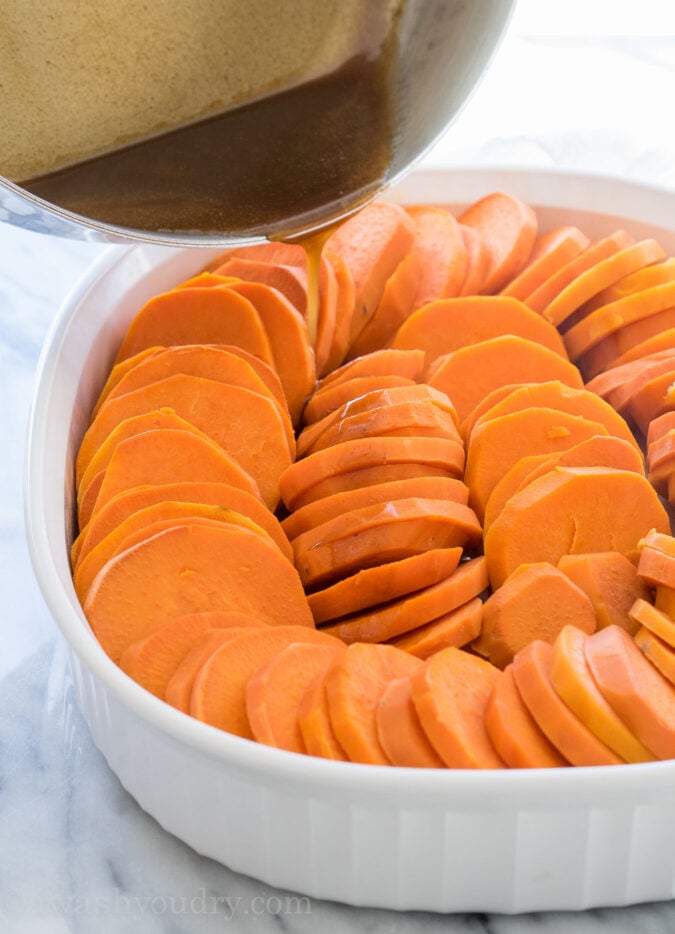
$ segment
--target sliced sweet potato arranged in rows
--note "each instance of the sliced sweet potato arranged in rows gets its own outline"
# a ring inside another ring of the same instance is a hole
[[[667,497],[670,478],[675,472],[675,410],[671,410],[651,420],[648,428],[647,439],[647,454],[648,474],[650,481],[660,495]]]
[[[538,236],[534,243],[533,248],[526,265],[520,274],[511,279],[499,294],[521,300],[525,299],[560,269],[573,260],[589,246],[590,240],[584,233],[574,226],[563,226],[552,230]]]

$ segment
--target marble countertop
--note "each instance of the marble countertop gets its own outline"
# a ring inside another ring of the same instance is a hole
[[[269,931],[491,932],[501,934],[539,930],[558,933],[666,934],[675,930],[675,902],[564,914],[442,916],[360,909],[314,900],[300,912],[285,912],[277,891],[199,856],[165,832],[125,793],[94,745],[72,701],[64,647],[34,581],[24,537],[22,502],[24,442],[35,368],[46,333],[63,296],[104,247],[33,234],[0,224],[0,573],[2,650],[0,658],[0,930],[5,934],[162,932]],[[675,187],[675,133],[672,116],[675,93],[675,13],[671,0],[589,0],[561,4],[550,0],[521,0],[507,35],[484,81],[451,129],[426,160],[447,165],[470,163],[581,168]]]

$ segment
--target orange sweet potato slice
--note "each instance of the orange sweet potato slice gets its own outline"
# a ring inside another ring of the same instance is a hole
[[[669,532],[669,519],[655,492],[645,477],[635,473],[607,468],[558,468],[536,480],[510,499],[484,537],[484,549],[492,585],[497,588],[522,563],[546,561],[557,565],[562,555],[613,550],[629,556],[636,551],[638,542],[651,529]],[[618,511],[615,504],[621,502],[622,508]]]
[[[539,383],[525,384],[513,387],[500,398],[495,398],[494,404],[473,421],[472,430],[489,419],[504,415],[530,407],[546,407],[574,415],[579,415],[591,420],[605,425],[609,434],[629,442],[637,451],[641,451],[640,446],[624,419],[606,401],[590,390],[572,388],[559,381],[550,381]]]
[[[485,726],[494,748],[508,766],[512,768],[548,768],[565,767],[570,764],[549,741],[538,725],[521,698],[513,674],[512,665],[509,665],[497,681],[489,698],[485,711]]]
[[[675,348],[675,328],[671,327],[664,330],[660,330],[655,334],[646,338],[639,343],[631,347],[619,356],[609,362],[607,369],[640,359],[662,351],[668,351]]]
[[[635,643],[644,655],[659,672],[675,687],[675,652],[671,646],[649,630],[641,626],[635,636]]]
[[[249,680],[261,667],[269,662],[280,650],[293,643],[308,643],[340,648],[340,643],[326,634],[299,625],[282,625],[252,630],[229,640],[214,652],[204,664],[195,678],[190,701],[190,714],[197,719],[233,734],[247,738],[254,738],[247,714],[246,693]]]
[[[554,273],[531,293],[525,300],[526,305],[541,314],[558,295],[571,283],[586,271],[593,268],[598,263],[626,248],[635,242],[633,237],[623,230],[618,230],[609,236],[593,242],[580,254]]]
[[[554,453],[521,458],[502,478],[493,489],[488,499],[483,520],[484,531],[487,531],[510,497],[544,474],[558,467],[609,467],[617,469],[628,470],[644,475],[644,467],[641,454],[635,446],[616,436],[593,436],[565,451]]]
[[[590,245],[590,240],[584,233],[574,226],[562,226],[541,235],[535,240],[531,254],[524,269],[503,288],[499,294],[524,300],[556,272],[583,252]]]
[[[598,293],[583,306],[583,312],[587,314],[601,307],[638,292],[671,282],[675,281],[675,258],[669,258],[662,262],[645,267],[624,277],[612,285]]]
[[[463,505],[468,505],[468,489],[462,481],[446,477],[412,477],[348,490],[324,497],[308,504],[290,514],[282,523],[282,528],[288,539],[293,540],[303,533],[335,517],[366,506],[414,497],[447,500]]]
[[[300,267],[256,259],[233,256],[226,259],[215,271],[216,275],[264,285],[277,291],[287,299],[301,314],[305,315],[307,302],[307,280],[306,271]]]
[[[380,742],[377,730],[377,709],[383,691],[392,680],[408,676],[424,665],[421,661],[391,646],[357,644],[349,646],[341,655],[336,663],[328,672],[325,679],[327,701],[331,724],[338,742],[352,762],[386,765],[390,762]]]
[[[78,457],[80,468],[85,468],[97,447],[122,420],[167,405],[206,434],[242,465],[258,484],[261,495],[270,508],[275,508],[278,501],[278,478],[293,460],[294,452],[289,447],[286,429],[277,405],[267,397],[243,388],[196,377],[178,374],[105,403],[84,436]]]
[[[318,675],[308,687],[299,705],[298,712],[298,721],[301,734],[306,750],[309,755],[336,761],[348,761],[348,757],[336,738],[330,719],[325,680],[327,672]]]
[[[535,639],[552,644],[566,625],[574,625],[588,634],[596,630],[596,619],[592,604],[586,594],[563,573],[547,561],[520,565],[486,601],[483,608],[483,618],[480,636],[472,644],[472,648],[501,669],[512,663],[515,654]]]
[[[82,499],[79,504],[79,519],[81,528],[114,496],[144,484],[160,485],[178,481],[204,481],[224,483],[241,488],[257,496],[259,491],[255,482],[239,463],[212,441],[190,432],[171,429],[155,429],[127,439],[117,446],[103,475],[95,501],[89,514]],[[95,478],[87,489],[94,486]]]
[[[448,548],[437,548],[388,563],[364,569],[329,586],[308,595],[308,600],[315,622],[319,624],[381,604],[439,582],[449,576],[458,565],[462,555],[461,547]]]
[[[487,278],[491,262],[491,256],[478,231],[472,227],[459,223],[462,240],[467,253],[467,268],[465,278],[458,295],[463,296],[479,295],[482,291]]]
[[[585,303],[603,289],[615,283],[625,276],[653,263],[659,262],[665,258],[666,253],[657,241],[651,238],[633,244],[606,258],[580,274],[555,297],[543,311],[543,316],[558,328],[565,330],[578,323],[580,310]]]
[[[391,643],[417,657],[425,659],[445,648],[452,646],[459,648],[466,646],[478,636],[481,627],[483,603],[480,598],[476,597],[427,624],[420,626],[401,636],[392,639]]]
[[[480,291],[486,294],[497,292],[522,271],[531,253],[536,239],[538,223],[536,215],[530,206],[513,196],[500,192],[495,192],[487,195],[467,208],[458,218],[459,223],[477,230],[488,253],[489,263],[486,278]]]
[[[327,476],[304,491],[295,502],[294,508],[298,509],[327,497],[331,497],[337,494],[356,491],[369,486],[422,478],[433,478],[450,479],[449,472],[443,467],[420,463],[410,462],[404,463],[380,464],[373,466],[350,470],[334,475]],[[457,476],[453,470],[452,480]]]
[[[571,359],[577,361],[588,353],[590,349],[609,337],[617,331],[637,320],[644,319],[667,310],[675,305],[675,282],[670,282],[628,295],[595,309],[567,331],[564,338],[566,347]]]
[[[569,707],[555,689],[551,677],[554,650],[552,646],[542,641],[535,640],[519,652],[513,661],[513,674],[519,694],[539,727],[551,743],[573,766],[599,766],[620,764],[625,761],[597,737]]]
[[[100,572],[89,591],[84,607],[85,615],[104,650],[116,662],[126,647],[178,615],[213,610],[238,610],[270,624],[285,624],[290,618],[298,625],[313,627],[313,620],[297,572],[272,542],[241,526],[219,523],[215,526],[188,526],[178,524],[142,542],[112,559]]]
[[[395,766],[421,768],[443,768],[444,764],[429,741],[420,724],[412,699],[410,681],[408,677],[391,680],[383,691],[376,709],[376,726],[378,739],[387,759]]]
[[[447,476],[459,478],[463,472],[464,462],[464,450],[462,445],[448,439],[381,436],[367,439],[349,441],[325,449],[294,463],[285,471],[280,479],[280,488],[283,501],[290,510],[303,505],[303,498],[309,490],[324,479],[364,468],[399,465],[422,464],[424,469],[437,467]]]
[[[247,516],[264,529],[288,558],[292,561],[292,549],[287,537],[273,513],[262,503],[258,496],[246,490],[224,483],[188,481],[156,485],[143,485],[119,494],[102,506],[74,543],[71,553],[73,567],[108,534],[127,518],[136,512],[166,501],[176,502],[203,503],[226,507]]]
[[[475,545],[480,541],[481,529],[473,510],[450,501],[411,498],[383,504],[374,504],[334,518],[299,536],[292,542],[296,567],[305,587],[314,588],[325,585],[364,569],[419,554],[433,548],[451,548]]]
[[[567,354],[562,339],[554,327],[518,300],[502,296],[473,296],[434,301],[421,307],[407,318],[398,330],[391,344],[394,349],[423,349],[427,367],[440,356],[486,340],[508,334],[518,336],[537,343],[566,358]]]
[[[675,648],[675,622],[670,615],[652,604],[647,597],[637,599],[629,611],[631,619],[635,622],[636,628],[646,629],[672,648]]]
[[[341,256],[349,270],[355,286],[355,309],[351,324],[351,341],[358,336],[371,318],[382,297],[386,282],[412,246],[415,230],[413,221],[399,205],[382,202],[373,202],[351,217],[332,234],[326,243],[326,249]]]
[[[130,537],[149,529],[159,522],[188,519],[195,517],[204,517],[218,521],[235,522],[249,525],[263,534],[268,535],[267,531],[247,517],[230,508],[218,505],[182,502],[171,502],[165,501],[138,511],[123,521],[84,556],[76,566],[73,581],[78,598],[82,601],[97,573],[113,556],[126,548],[131,541]]]
[[[631,637],[620,627],[609,627],[599,631],[585,642],[585,655],[594,678],[602,694],[631,732],[659,759],[672,759],[675,755],[675,688],[644,656]]]
[[[451,213],[443,207],[431,205],[413,205],[405,207],[415,223],[415,239],[410,253],[419,257],[422,269],[412,307],[417,308],[437,299],[458,296],[466,278],[469,263],[468,254],[460,226]]]
[[[550,672],[551,681],[556,691],[567,705],[594,735],[626,762],[642,762],[653,761],[655,757],[623,723],[598,689],[586,659],[585,648],[587,641],[586,635],[577,627],[569,625],[561,631],[554,644]]]
[[[322,252],[322,261],[331,266],[337,292],[335,312],[335,320],[330,354],[326,364],[326,376],[328,376],[344,362],[349,345],[351,333],[351,325],[355,309],[355,286],[350,272],[342,258],[325,247]]]
[[[299,753],[305,753],[306,749],[298,719],[299,706],[308,688],[316,678],[324,676],[330,667],[347,648],[343,646],[297,642],[285,646],[250,677],[246,686],[246,714],[255,740],[273,747]]]
[[[192,288],[176,289],[162,293],[150,299],[137,314],[127,331],[115,361],[119,362],[148,347],[198,343],[217,344],[234,344],[269,362],[273,359],[269,342],[261,320],[252,304],[226,286],[211,288]]]
[[[230,285],[230,290],[250,302],[254,307],[265,329],[271,351],[271,362],[281,381],[293,422],[297,424],[303,408],[314,387],[316,376],[316,366],[314,354],[309,343],[306,322],[292,304],[275,290],[257,282],[243,282]]]
[[[173,672],[166,686],[164,699],[170,705],[184,713],[189,715],[192,691],[196,678],[204,664],[210,659],[214,652],[227,642],[243,634],[247,631],[245,627],[233,627],[229,629],[209,629],[196,638],[195,642],[181,660]]]
[[[321,379],[318,384],[318,390],[359,377],[388,376],[392,375],[405,377],[413,382],[420,380],[424,367],[424,352],[417,350],[399,350],[391,348],[383,348],[361,356],[353,358]]]
[[[432,655],[410,678],[412,699],[423,729],[438,754],[449,768],[502,769],[506,765],[494,748],[485,725],[485,711],[491,695],[502,675],[501,671],[486,661],[461,650],[451,647]]]
[[[314,393],[305,407],[303,414],[303,424],[308,425],[323,418],[344,405],[364,395],[389,388],[408,387],[414,385],[414,381],[404,376],[392,375],[363,376],[328,385]]]
[[[440,582],[366,613],[339,620],[323,629],[346,642],[384,642],[445,616],[482,593],[488,585],[487,572],[484,558],[480,557],[462,563],[453,573]]]
[[[583,590],[592,603],[599,628],[605,628],[610,625],[619,625],[632,634],[637,628],[629,613],[637,600],[646,599],[649,595],[648,588],[639,577],[635,565],[624,554],[614,551],[585,554],[563,555],[558,562],[558,568]]]
[[[594,436],[608,436],[607,428],[598,422],[545,407],[524,409],[486,421],[480,428],[476,427],[472,433],[471,440],[467,453],[465,481],[470,491],[469,502],[481,519],[484,515],[488,500],[498,481],[522,457],[534,454],[552,454],[564,451]]]
[[[214,629],[232,630],[265,625],[260,620],[237,611],[224,611],[197,613],[172,619],[148,635],[127,647],[120,657],[119,666],[128,675],[143,687],[159,698],[164,699],[168,683],[183,659],[204,633]]]
[[[578,362],[586,380],[590,380],[607,369],[618,364],[619,360],[625,353],[643,342],[656,337],[675,327],[675,306],[659,313],[632,322],[621,328],[589,350]],[[672,343],[667,340],[657,341],[657,346],[648,352],[671,349]],[[631,359],[637,359],[646,354],[640,354]]]
[[[518,336],[506,335],[485,340],[439,357],[434,363],[424,379],[427,383],[447,394],[455,406],[460,422],[464,420],[485,395],[498,387],[519,382],[545,382],[558,380],[574,388],[584,388],[580,373],[575,366],[558,354],[539,344]]]
[[[157,346],[158,347],[148,347],[134,355],[123,360],[113,366],[99,395],[92,411],[92,419],[95,415],[109,394],[123,377],[139,363],[160,352],[166,348]]]

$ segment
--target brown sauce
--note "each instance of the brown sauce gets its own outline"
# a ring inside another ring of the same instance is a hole
[[[276,239],[295,232],[283,228],[284,219],[304,214],[327,220],[367,199],[382,186],[390,161],[394,128],[390,101],[392,56],[384,50],[377,58],[356,57],[329,75],[209,119],[21,183],[24,188],[60,207],[102,222],[145,231],[197,232],[266,236],[273,230]]]

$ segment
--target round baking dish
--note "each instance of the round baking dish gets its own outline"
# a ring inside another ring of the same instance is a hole
[[[263,881],[311,896],[360,905],[402,909],[515,912],[617,905],[673,898],[675,873],[675,762],[602,768],[483,772],[399,769],[326,761],[275,750],[216,730],[169,707],[131,681],[100,649],[81,611],[72,586],[68,558],[74,512],[73,467],[75,453],[93,405],[129,321],[147,298],[193,274],[218,251],[144,246],[110,247],[69,294],[57,317],[43,351],[31,415],[27,455],[26,512],[29,543],[36,576],[47,603],[68,644],[76,696],[94,740],[127,790],[161,825],[200,852]],[[574,222],[594,237],[623,226],[636,236],[655,235],[669,253],[675,254],[675,193],[608,178],[537,170],[454,169],[415,172],[387,196],[392,199],[461,205],[500,188],[520,196],[537,208],[542,228]]]

